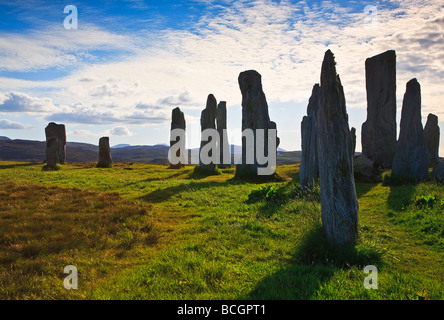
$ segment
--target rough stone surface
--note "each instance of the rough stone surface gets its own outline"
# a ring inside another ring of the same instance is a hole
[[[242,131],[249,129],[253,130],[254,136],[254,146],[256,146],[256,129],[265,129],[265,134],[264,155],[268,155],[268,129],[276,129],[276,124],[270,120],[266,98],[262,88],[261,76],[256,70],[248,70],[240,73],[238,80],[239,85],[242,96]],[[259,167],[266,167],[266,165],[261,165],[257,162],[256,151],[254,154],[254,164],[246,164],[247,146],[245,136],[242,139],[242,163],[236,166],[236,176],[257,176]],[[278,147],[280,141],[278,137],[276,137],[276,148]]]
[[[48,169],[55,169],[57,165],[57,157],[59,149],[58,143],[58,139],[57,139],[53,137],[48,139],[47,138],[46,153],[46,165]]]
[[[319,168],[317,152],[316,115],[319,110],[319,105],[320,101],[319,98],[320,88],[318,83],[313,88],[312,95],[311,95],[307,109],[307,116],[304,116],[301,126],[301,137],[302,157],[300,167],[300,183],[301,187],[312,190],[315,178],[319,175]]]
[[[361,181],[370,182],[374,183],[378,182],[379,172],[374,163],[374,161],[362,154],[354,157],[353,163],[354,169],[355,179],[359,179]]]
[[[444,162],[439,162],[434,169],[432,173],[433,177],[437,180],[443,182],[444,180]]]
[[[112,163],[111,151],[109,141],[109,137],[101,137],[99,141],[99,160],[97,164],[97,167],[102,168],[108,168],[112,167],[113,161]]]
[[[439,158],[440,129],[438,123],[438,117],[433,114],[429,114],[428,117],[427,122],[424,128],[424,131],[426,142],[429,158],[429,167],[433,168],[438,164]]]
[[[201,132],[207,129],[216,129],[217,101],[213,94],[209,94],[207,100],[206,107],[201,113]],[[216,169],[216,164],[214,163],[206,164],[202,163],[201,159],[199,159],[199,165],[202,170],[206,172],[214,172]],[[206,145],[212,141],[201,141],[200,150]]]
[[[352,141],[352,156],[356,155],[355,154],[356,146],[356,128],[352,127],[350,133],[351,133]]]
[[[352,144],[352,139],[348,122],[348,116],[346,110],[344,91],[339,76],[336,72],[336,65],[333,54],[329,49],[325,54],[321,74],[321,82],[320,109],[318,114],[317,123],[319,167],[320,177],[321,209],[323,229],[327,239],[330,243],[340,246],[351,243],[357,239],[358,231],[358,204],[353,173]]]
[[[301,125],[301,139],[302,155],[299,174],[300,178],[300,183],[301,187],[311,190],[313,187],[315,176],[315,159],[316,155],[315,151],[316,145],[316,125],[314,117],[310,116],[304,116]]]
[[[179,109],[181,108],[177,107],[172,110],[172,113],[171,130],[178,129],[186,130],[186,123],[184,113]],[[180,159],[181,159],[180,163],[179,163],[175,165],[170,164],[170,168],[174,169],[178,169],[183,167],[186,163],[188,157],[189,156],[185,154],[181,155],[179,150],[178,150],[176,154],[176,156]],[[179,143],[179,137],[174,140],[172,140],[170,136],[170,147],[171,147],[177,143]],[[181,141],[184,150],[185,145],[185,141]]]
[[[66,163],[66,145],[67,141],[66,136],[66,130],[65,125],[61,124],[57,124],[51,121],[45,129],[46,140],[48,146],[48,141],[52,139],[56,139],[58,147],[57,152],[57,163],[63,164]]]
[[[400,134],[396,147],[396,151],[393,163],[392,175],[400,177],[413,178],[419,180],[424,180],[428,179],[428,174],[429,160],[424,132],[421,120],[421,90],[420,85],[416,79],[412,79],[407,83],[406,90],[404,97],[401,117]]]
[[[362,128],[361,138],[362,146],[362,153],[370,159],[374,160],[376,165],[387,168],[391,168],[393,161],[396,145],[397,134],[396,113],[396,55],[395,51],[391,50],[366,60],[365,66],[366,74],[367,104],[367,119]]]
[[[230,166],[230,164],[226,163],[224,163],[224,147],[223,149],[224,144],[228,144],[228,138],[226,130],[227,128],[227,112],[226,103],[225,101],[221,101],[218,105],[216,115],[216,124],[217,130],[219,134],[220,140],[219,148],[220,152],[220,161],[219,168],[225,168]]]

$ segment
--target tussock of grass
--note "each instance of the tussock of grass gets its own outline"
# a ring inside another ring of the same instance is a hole
[[[58,171],[62,169],[62,166],[58,164],[54,167],[50,166],[46,164],[42,167],[42,171]]]
[[[210,176],[221,175],[222,173],[221,168],[220,170],[217,166],[212,170],[206,169],[201,167],[201,166],[198,165],[194,167],[193,173],[193,177],[203,177]]]

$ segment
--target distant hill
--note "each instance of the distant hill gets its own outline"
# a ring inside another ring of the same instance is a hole
[[[167,164],[169,146],[165,144],[160,144],[152,146],[140,146],[120,145],[114,146],[111,150],[112,158],[115,163],[129,163],[134,162]],[[8,138],[4,139],[0,139],[0,160],[9,161],[38,162],[43,162],[45,158],[46,143],[41,141],[19,140],[11,140]],[[72,142],[68,142],[66,149],[67,157],[67,162],[94,162],[98,161],[98,146],[92,144]],[[291,152],[278,151],[277,156],[277,160],[278,164],[290,164],[300,162],[301,152],[297,151]],[[235,155],[241,154],[242,147],[233,145]]]
[[[9,138],[4,136],[0,136],[0,140],[12,140]]]
[[[122,148],[131,147],[131,145],[127,144],[120,144],[113,146],[110,148],[115,149]]]

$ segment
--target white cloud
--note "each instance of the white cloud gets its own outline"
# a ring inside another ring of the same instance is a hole
[[[13,92],[11,93],[0,93],[0,112],[4,112],[13,113],[17,112],[34,113],[43,113],[48,112],[55,111],[56,108],[53,104],[51,98],[40,98],[32,97],[24,93],[18,92]]]
[[[0,32],[0,71],[29,71],[52,68],[62,69],[66,67],[72,67],[82,63],[95,62],[100,62],[100,57],[91,53],[95,50],[112,50],[115,56],[118,52],[128,52],[128,48],[133,47],[131,38],[104,30],[96,26],[89,24],[83,24],[81,29],[76,30],[73,32],[66,31],[61,24],[49,26],[42,30],[36,30],[29,33],[21,34]]]
[[[121,126],[123,127],[117,127],[113,128],[110,132],[110,135],[119,136],[131,136],[133,135],[127,127]]]
[[[1,119],[0,122],[0,129],[9,130],[29,130],[33,128],[32,126],[23,124],[17,122],[11,121],[7,119]]]
[[[320,3],[261,0],[251,1],[222,1],[200,0],[210,6],[230,2],[230,6],[218,6],[217,13],[204,11],[197,25],[189,30],[165,30],[161,32],[149,32],[145,30],[132,34],[119,35],[91,25],[68,42],[66,32],[51,29],[29,35],[10,35],[0,33],[0,47],[5,59],[0,59],[0,70],[31,70],[64,65],[71,65],[77,72],[56,81],[37,82],[0,78],[0,87],[15,90],[51,90],[53,104],[65,106],[47,118],[63,122],[115,125],[145,125],[164,122],[167,128],[173,107],[177,106],[186,111],[186,116],[195,121],[198,110],[204,109],[207,95],[212,92],[218,100],[226,100],[229,106],[240,105],[241,97],[237,81],[240,72],[255,68],[262,76],[264,90],[271,110],[276,102],[291,102],[304,104],[308,101],[313,84],[319,82],[322,59],[327,48],[331,49],[335,54],[349,109],[361,109],[364,114],[366,106],[365,77],[365,59],[391,49],[397,51],[398,111],[399,115],[406,82],[415,76],[422,85],[424,119],[430,111],[444,119],[442,104],[444,89],[441,84],[444,77],[444,9],[441,1],[430,0],[378,1],[378,23],[375,28],[366,29],[364,6],[354,1],[355,10],[341,7],[336,2],[326,1]],[[102,61],[92,53],[98,48],[115,52],[120,58],[125,51],[125,59]],[[292,115],[275,112],[278,129],[289,130],[279,124]],[[354,123],[359,133],[362,122]]]

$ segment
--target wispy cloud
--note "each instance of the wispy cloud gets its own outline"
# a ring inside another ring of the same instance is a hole
[[[24,33],[14,33],[0,32],[0,71],[31,71],[52,68],[60,68],[60,69],[77,67],[84,63],[93,63],[102,62],[101,58],[105,51],[112,53],[113,59],[117,59],[120,54],[128,53],[128,48],[133,47],[132,38],[111,32],[91,24],[84,25],[82,29],[69,31],[64,29],[62,24],[54,24],[45,28]]]
[[[1,119],[0,122],[0,129],[7,130],[29,130],[33,128],[32,126],[12,121],[5,119]]]
[[[272,110],[278,102],[291,102],[301,106],[308,101],[313,84],[319,81],[321,61],[327,48],[334,52],[345,91],[348,109],[361,109],[365,115],[366,102],[364,59],[391,49],[397,50],[398,108],[400,109],[406,82],[415,76],[421,82],[423,97],[423,117],[432,112],[444,119],[442,104],[444,89],[441,84],[444,77],[444,9],[441,1],[433,0],[382,0],[377,3],[377,25],[367,29],[365,5],[354,1],[345,2],[329,1],[276,1],[266,0],[244,1],[201,0],[196,2],[207,5],[196,24],[183,29],[147,30],[142,29],[120,34],[89,23],[76,33],[70,33],[50,24],[42,30],[21,34],[0,33],[0,70],[23,71],[68,66],[70,74],[55,81],[30,81],[0,78],[0,87],[29,93],[32,89],[36,100],[49,96],[58,109],[50,111],[46,119],[75,123],[117,125],[169,123],[172,107],[179,106],[192,113],[204,108],[207,95],[212,92],[217,99],[227,101],[229,106],[238,105],[242,102],[236,78],[242,70],[255,69],[262,74],[264,90]],[[279,126],[289,116],[276,113],[278,129],[286,130],[293,129]],[[145,6],[145,2],[133,1],[130,5]],[[359,135],[360,123],[355,123]],[[46,89],[45,95],[36,94]],[[23,113],[30,110],[23,107]]]

